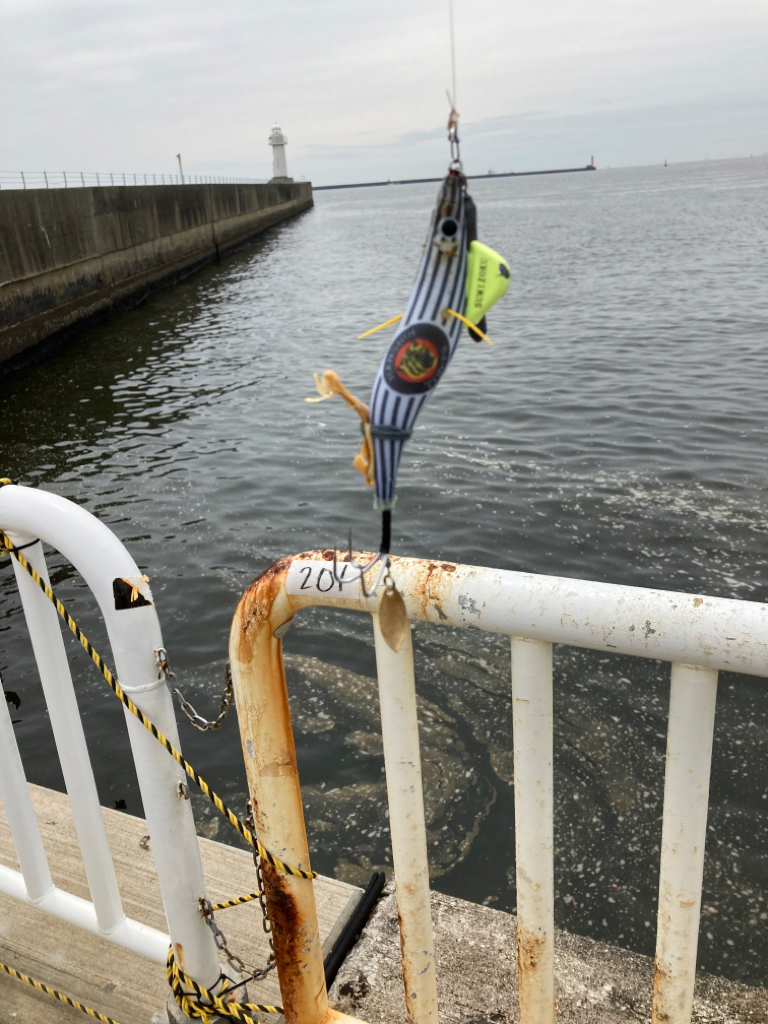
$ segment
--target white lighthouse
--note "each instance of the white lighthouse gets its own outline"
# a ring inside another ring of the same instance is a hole
[[[292,178],[288,177],[285,147],[287,143],[287,139],[282,133],[281,127],[277,124],[274,124],[268,142],[273,148],[273,177],[272,182],[293,182]]]

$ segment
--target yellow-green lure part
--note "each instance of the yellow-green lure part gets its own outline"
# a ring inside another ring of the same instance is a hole
[[[488,310],[506,294],[509,286],[511,271],[508,263],[502,256],[490,248],[475,240],[469,244],[465,287],[466,301],[463,316],[450,309],[445,311],[466,323],[475,339],[493,343],[482,328],[476,331],[472,329],[480,324]],[[402,319],[400,314],[359,335],[358,341]],[[306,401],[318,401],[321,399],[309,399]]]
[[[466,278],[466,301],[464,315],[472,324],[479,325],[487,312],[508,290],[510,279],[510,267],[505,259],[489,247],[475,240],[469,244]]]

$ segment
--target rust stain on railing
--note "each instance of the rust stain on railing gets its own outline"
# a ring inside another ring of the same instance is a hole
[[[262,867],[265,893],[268,909],[275,955],[278,964],[288,968],[281,972],[280,978],[282,998],[286,1004],[292,1005],[295,1001],[296,990],[302,985],[301,963],[306,957],[302,935],[301,920],[294,897],[288,889],[287,877],[264,860]]]
[[[668,972],[663,969],[659,963],[657,955],[654,960],[654,976],[653,997],[652,1024],[668,1024],[670,1017],[668,1013],[664,1010],[659,1008],[659,1004],[663,998],[665,988],[668,984],[669,980]]]
[[[519,997],[522,1016],[524,1008],[537,998],[539,990],[535,983],[536,973],[539,967],[542,955],[546,947],[546,939],[542,936],[531,935],[522,926],[518,916],[518,929],[517,933],[518,959]],[[523,1019],[538,1019],[533,1017],[523,1017]]]
[[[239,716],[255,829],[264,845],[283,860],[305,870],[310,867],[285,675],[279,627],[293,618],[293,609],[286,591],[286,577],[293,559],[288,558],[274,564],[249,585],[239,604],[229,639]],[[286,1024],[320,1024],[328,1010],[312,881],[282,874],[265,859],[262,863],[266,901],[271,925]]]
[[[398,902],[397,913],[399,938],[405,998],[409,1021],[413,1019],[412,1014],[412,1008],[413,978],[415,970],[408,948],[407,931],[403,917]],[[408,886],[398,886],[399,893],[406,893],[410,896],[414,895]]]
[[[409,586],[409,597],[420,603],[424,619],[429,620],[433,617],[432,613],[436,612],[439,619],[443,620],[447,618],[441,606],[441,597],[444,593],[446,584],[450,581],[450,574],[456,573],[457,564],[445,562],[441,563],[429,560],[419,567],[419,579],[414,581],[414,585]],[[397,580],[397,560],[393,559],[393,574]]]

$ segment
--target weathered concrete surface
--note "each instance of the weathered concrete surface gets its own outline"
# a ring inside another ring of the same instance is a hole
[[[160,285],[170,283],[279,222],[312,206],[311,183],[258,185],[182,185],[0,191],[0,362],[88,317],[120,305],[136,302]]]
[[[0,897],[0,961],[26,972],[126,1024],[165,1024],[164,1003],[168,993],[164,969],[6,897]],[[438,894],[432,894],[441,1024],[486,1020],[495,1024],[518,1024],[515,917]],[[556,935],[556,987],[559,1024],[648,1024],[650,1015],[654,965],[649,958],[559,931]],[[362,937],[345,962],[330,993],[331,1005],[370,1024],[406,1024],[395,900],[391,893],[380,902]],[[126,914],[157,928],[166,928],[162,904],[143,819],[104,808],[103,812]],[[84,899],[89,895],[67,797],[33,785],[30,789],[55,883]],[[768,992],[699,974],[693,1024],[764,1024],[768,1019]],[[76,1024],[84,1015],[0,973],[0,1024]],[[201,838],[200,848],[209,896],[215,902],[253,890],[256,877],[249,853]],[[217,919],[232,946],[250,966],[264,963],[268,954],[257,903],[218,913]],[[314,883],[323,948],[327,950],[362,893],[359,888],[321,877]],[[5,817],[0,804],[0,863],[18,867]],[[280,1002],[275,974],[251,990],[251,998]]]
[[[432,901],[441,1024],[460,1024],[471,1021],[511,1024],[519,1021],[515,917],[433,892]],[[558,1024],[632,1024],[650,1021],[653,984],[653,963],[650,958],[563,932],[557,932],[555,957],[557,1014]],[[332,1006],[371,1024],[406,1024],[395,896],[390,893],[378,905],[362,937],[345,962],[329,994]],[[698,975],[693,1024],[764,1024],[768,1019],[768,992],[702,974]]]
[[[46,983],[125,1024],[168,1024],[164,1008],[168,993],[165,969],[27,906],[0,895],[0,960]],[[145,820],[109,809],[102,809],[126,915],[162,930],[167,928]],[[41,787],[29,786],[55,884],[84,899],[90,898],[67,796]],[[199,842],[208,895],[214,903],[253,891],[256,887],[255,869],[249,852],[201,838]],[[5,974],[0,974],[0,1024],[75,1024],[88,1018]],[[264,966],[268,953],[258,901],[217,913],[217,921],[232,948],[250,966]],[[321,939],[326,952],[361,895],[360,889],[332,879],[318,878],[314,885]],[[0,863],[19,869],[4,812],[0,803]],[[273,971],[265,982],[250,987],[250,998],[280,1003],[277,980]]]

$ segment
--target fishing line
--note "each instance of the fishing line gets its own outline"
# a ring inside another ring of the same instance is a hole
[[[455,110],[457,105],[456,82],[456,68],[455,45],[453,0],[449,0],[450,41],[451,47],[451,65],[452,87],[452,94],[449,98],[452,106]]]

